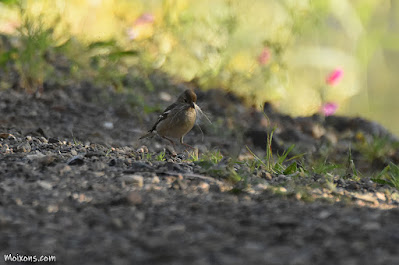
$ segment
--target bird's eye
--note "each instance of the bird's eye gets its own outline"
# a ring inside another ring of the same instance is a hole
[[[185,100],[183,101],[187,103],[188,102],[187,99],[183,99]]]

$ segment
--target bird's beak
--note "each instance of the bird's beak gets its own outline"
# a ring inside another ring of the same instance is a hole
[[[195,103],[193,102],[191,102],[191,107],[195,109]]]

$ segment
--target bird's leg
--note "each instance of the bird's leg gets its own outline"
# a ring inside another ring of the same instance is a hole
[[[174,141],[165,136],[163,136],[161,137],[169,141],[172,145],[171,148],[172,146],[171,150],[168,148],[172,155],[172,156],[176,156],[177,154],[175,150],[175,143],[173,142]]]
[[[185,150],[188,154],[190,156],[194,158],[198,159],[198,148],[195,148],[190,145],[187,144],[183,142],[183,137],[180,138],[180,143],[186,146],[187,147],[191,148],[192,152],[190,155],[190,151],[189,153],[188,149],[185,149]]]
[[[165,136],[163,136],[161,137],[167,140],[174,146],[175,146],[175,145],[174,141],[169,138]]]
[[[183,137],[180,138],[180,143],[186,146],[187,147],[191,148],[191,149],[195,150],[197,148],[195,148],[190,145],[183,142]]]

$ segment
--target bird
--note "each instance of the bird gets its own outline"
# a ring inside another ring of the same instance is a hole
[[[154,136],[156,134],[169,141],[174,147],[175,143],[171,138],[179,139],[180,143],[190,148],[194,149],[193,147],[183,142],[184,136],[194,127],[196,120],[197,116],[196,111],[197,107],[196,103],[197,99],[197,95],[195,93],[192,89],[187,89],[182,93],[181,93],[175,102],[166,108],[152,127],[147,133],[139,138],[140,140],[146,138]]]

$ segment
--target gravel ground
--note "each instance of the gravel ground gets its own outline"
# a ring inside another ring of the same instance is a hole
[[[320,184],[309,193],[314,199],[310,201],[304,200],[291,186],[304,181],[294,176],[275,175],[260,171],[247,180],[250,184],[236,192],[238,186],[222,176],[216,176],[203,169],[199,163],[185,161],[181,155],[174,159],[167,154],[164,162],[148,158],[148,153],[157,155],[165,146],[158,138],[153,142],[136,142],[137,137],[156,119],[156,114],[141,116],[136,108],[126,108],[120,105],[87,101],[81,89],[71,91],[55,90],[38,97],[9,90],[0,93],[0,255],[55,255],[57,264],[390,264],[399,264],[399,197],[394,189],[373,183],[367,176],[359,180],[335,179],[336,190],[324,189],[320,183],[323,178],[316,175],[306,185]],[[204,141],[200,129],[195,129],[185,138],[187,143],[196,142],[200,153],[217,147],[224,154],[245,155],[245,143],[261,153],[263,134],[271,126],[257,111],[247,109],[234,97],[216,91],[198,92],[199,104],[209,115],[214,124],[203,125]],[[333,145],[337,156],[344,153],[344,142],[357,137],[360,129],[365,138],[373,135],[394,137],[377,124],[358,119],[331,117],[321,129],[317,117],[297,119],[274,113],[265,106],[273,122],[280,125],[272,148],[283,150],[290,140],[299,143],[299,149],[318,152],[323,141]],[[167,106],[167,94],[162,94],[154,105]],[[397,161],[398,151],[389,154],[390,161]],[[217,166],[226,168],[228,163],[224,158]],[[353,156],[361,165],[362,159],[358,153]],[[383,165],[378,164],[372,166],[379,170]],[[233,112],[235,119],[229,119]]]

